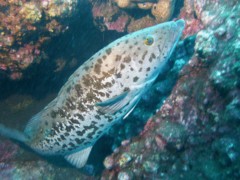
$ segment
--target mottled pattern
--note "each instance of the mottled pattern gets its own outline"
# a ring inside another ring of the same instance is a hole
[[[167,61],[181,34],[184,24],[181,20],[176,23],[170,22],[154,26],[125,36],[117,40],[101,50],[93,56],[80,67],[73,74],[62,88],[57,97],[31,120],[25,130],[25,132],[30,138],[28,144],[37,151],[44,154],[60,154],[64,155],[73,153],[93,145],[100,136],[105,132],[118,120],[124,117],[136,104],[139,100],[142,94],[146,92],[161,70],[161,68],[167,64]],[[108,100],[120,96],[124,93],[127,95],[122,98],[105,107],[98,105]],[[154,42],[150,45],[145,45],[145,39],[150,36],[153,38]]]

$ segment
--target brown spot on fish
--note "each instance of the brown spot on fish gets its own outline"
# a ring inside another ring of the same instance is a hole
[[[99,120],[102,118],[98,115],[95,115],[95,118]]]
[[[101,97],[105,97],[105,93],[101,92],[98,92],[98,93]]]
[[[75,143],[74,145],[71,141],[68,145],[72,147],[75,147]]]
[[[128,44],[129,41],[127,40],[126,39],[125,44]]]
[[[134,82],[137,82],[139,78],[140,77],[135,76],[133,79]]]
[[[74,124],[80,124],[79,121],[73,118],[71,118],[70,121],[71,122]]]
[[[139,72],[142,72],[142,68],[141,69],[140,67]]]
[[[107,58],[106,54],[105,56],[104,54],[102,58],[105,60]]]
[[[94,71],[96,74],[100,74],[101,66],[98,62],[94,67]]]
[[[99,136],[102,132],[103,131],[98,131],[97,133]]]
[[[81,112],[86,112],[87,110],[87,109],[83,104],[79,103],[77,109]]]
[[[50,114],[52,118],[56,118],[57,114],[53,109],[50,113]]]
[[[96,101],[100,101],[99,97],[98,99],[96,95],[96,94],[91,91],[87,93],[86,96],[86,97],[89,102]]]
[[[77,86],[76,84],[74,88],[77,93],[77,96],[81,96],[83,93],[83,89],[82,91],[81,85],[77,84]]]
[[[76,107],[69,99],[65,100],[67,101],[65,104],[67,109],[71,109],[72,110],[76,109]]]
[[[129,87],[125,87],[123,91],[125,92],[130,90],[130,88]]]
[[[121,60],[121,56],[120,55],[116,55],[115,61],[120,61]]]
[[[156,55],[153,53],[150,55],[154,58],[156,58]]]
[[[84,117],[80,114],[75,114],[74,116],[78,118],[78,120],[84,120]]]
[[[142,58],[142,60],[144,60],[148,52],[147,50],[146,50],[143,55]]]
[[[85,75],[84,77],[83,75],[82,81],[85,86],[88,87],[92,85],[92,79],[89,75]]]
[[[71,126],[66,126],[65,130],[68,132],[71,132],[69,131],[74,130],[74,127],[70,125]]]
[[[86,70],[89,70],[89,66],[85,66],[84,69],[84,70],[88,71]]]
[[[107,72],[111,75],[114,74],[115,70],[115,68],[112,68],[112,69]]]
[[[156,55],[153,53],[152,53],[149,59],[149,62],[153,62],[151,61],[156,58]]]
[[[99,58],[97,61],[99,64],[102,64],[102,59]]]
[[[110,122],[114,120],[112,117],[108,117],[108,122]]]
[[[70,92],[71,88],[71,86],[69,86],[66,90],[68,94]]]
[[[146,70],[147,72],[150,71],[151,68],[149,66]]]
[[[59,113],[60,117],[65,117],[66,115],[66,114],[63,110],[59,108],[58,111],[58,115]]]
[[[143,64],[143,61],[141,60],[139,60],[139,64]]]
[[[121,70],[123,70],[125,67],[125,65],[123,64],[120,65]]]
[[[75,139],[75,140],[77,144],[79,144],[83,143],[84,140],[82,138],[81,140],[78,138]]]
[[[70,135],[68,132],[66,132],[64,133],[65,137],[66,137]]]
[[[62,135],[60,135],[60,137],[62,140],[66,140],[66,138]]]
[[[76,131],[76,134],[79,136],[81,136],[85,134],[85,130],[81,131]]]
[[[121,78],[122,76],[122,74],[121,73],[117,73],[116,76],[116,78]]]
[[[110,55],[112,50],[110,49],[112,48],[108,48],[106,51],[107,54]]]
[[[124,62],[128,63],[131,62],[131,57],[130,56],[126,56],[125,58],[124,56]]]
[[[106,82],[105,87],[112,87],[112,84],[110,82]]]

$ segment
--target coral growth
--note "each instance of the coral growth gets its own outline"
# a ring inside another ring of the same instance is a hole
[[[158,0],[160,1],[148,0],[144,1],[144,0],[135,1],[129,0],[116,0],[113,2],[104,2],[101,4],[95,3],[95,1],[91,0],[93,7],[93,16],[97,25],[102,31],[107,30],[115,30],[119,32],[124,32],[126,31],[131,32],[159,23],[164,22],[168,20],[172,17],[175,7],[175,0]],[[137,12],[132,14],[127,11],[125,11],[129,9]],[[137,11],[137,8],[143,12],[143,15]],[[109,26],[109,24],[114,24],[114,26]],[[140,16],[141,18],[137,17]]]
[[[186,26],[183,33],[184,35],[184,37],[193,35],[194,34],[198,32],[202,29],[203,29],[204,25],[202,23],[201,13],[200,13],[203,9],[204,3],[201,3],[197,1],[193,0],[185,0],[184,3],[184,9],[183,7],[180,14],[180,18],[181,18],[185,19],[186,25]]]
[[[44,54],[44,50],[42,50],[42,46],[48,42],[54,36],[58,35],[66,29],[68,22],[63,23],[64,18],[72,16],[75,10],[77,4],[77,0],[65,1],[47,0],[43,0],[38,3],[37,1],[28,1],[24,0],[20,1],[16,0],[8,1],[4,0],[0,2],[0,19],[1,17],[0,26],[0,71],[12,79],[20,79],[22,76],[22,71],[29,67],[32,63],[41,61]]]

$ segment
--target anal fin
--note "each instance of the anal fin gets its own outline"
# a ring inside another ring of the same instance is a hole
[[[68,155],[65,156],[65,159],[74,166],[78,168],[82,168],[86,163],[87,161],[92,148],[92,146],[91,146],[87,148],[72,154]]]

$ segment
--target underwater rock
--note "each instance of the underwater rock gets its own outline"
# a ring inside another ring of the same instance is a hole
[[[151,12],[153,16],[154,16],[158,23],[159,22],[164,22],[170,19],[171,18],[175,8],[175,4],[176,0],[159,0],[157,3],[152,6]]]
[[[204,2],[201,2],[193,0],[184,0],[184,6],[181,10],[180,15],[181,18],[185,19],[186,25],[186,26],[183,33],[184,37],[190,36],[193,35],[198,32],[202,29],[203,29],[204,25],[202,23],[200,16],[200,12],[203,10]]]
[[[194,54],[188,63],[180,72],[177,83],[169,96],[155,115],[148,120],[142,133],[136,137],[132,138],[129,145],[119,147],[118,152],[114,152],[111,156],[115,162],[111,170],[105,170],[101,176],[108,177],[109,173],[113,177],[117,177],[119,172],[124,172],[128,171],[133,172],[133,177],[138,178],[153,179],[158,176],[161,179],[220,179],[240,179],[240,173],[235,170],[239,168],[239,132],[240,128],[239,119],[239,100],[240,96],[239,85],[240,80],[239,71],[239,41],[240,33],[239,28],[240,18],[239,14],[240,10],[240,3],[236,0],[229,3],[219,0],[214,1],[206,0],[202,1],[186,0],[183,11],[186,11],[179,16],[190,14],[187,18],[194,18],[197,23],[195,28],[185,31],[184,38],[194,33],[201,31],[197,34]],[[124,152],[133,154],[132,160],[128,162],[127,166],[121,167],[117,163]],[[146,112],[139,110],[138,113],[142,114]]]
[[[22,71],[26,70],[32,63],[38,63],[44,59],[45,53],[42,47],[48,43],[51,38],[62,33],[66,30],[69,23],[66,19],[72,16],[76,13],[76,7],[78,3],[78,0],[63,1],[61,0],[43,0],[39,2],[35,1],[31,1],[21,0],[23,1],[14,0],[10,1],[2,0],[0,3],[0,19],[1,17],[0,26],[0,45],[1,49],[0,54],[0,71],[6,76],[13,80],[20,79],[22,78]]]
[[[94,0],[88,0],[92,3],[93,9],[92,7],[92,12],[96,26],[102,31],[109,30],[114,30],[118,32],[133,32],[143,28],[145,28],[171,19],[175,9],[176,0],[139,0],[135,1],[129,0],[125,0],[103,1],[99,2]]]

